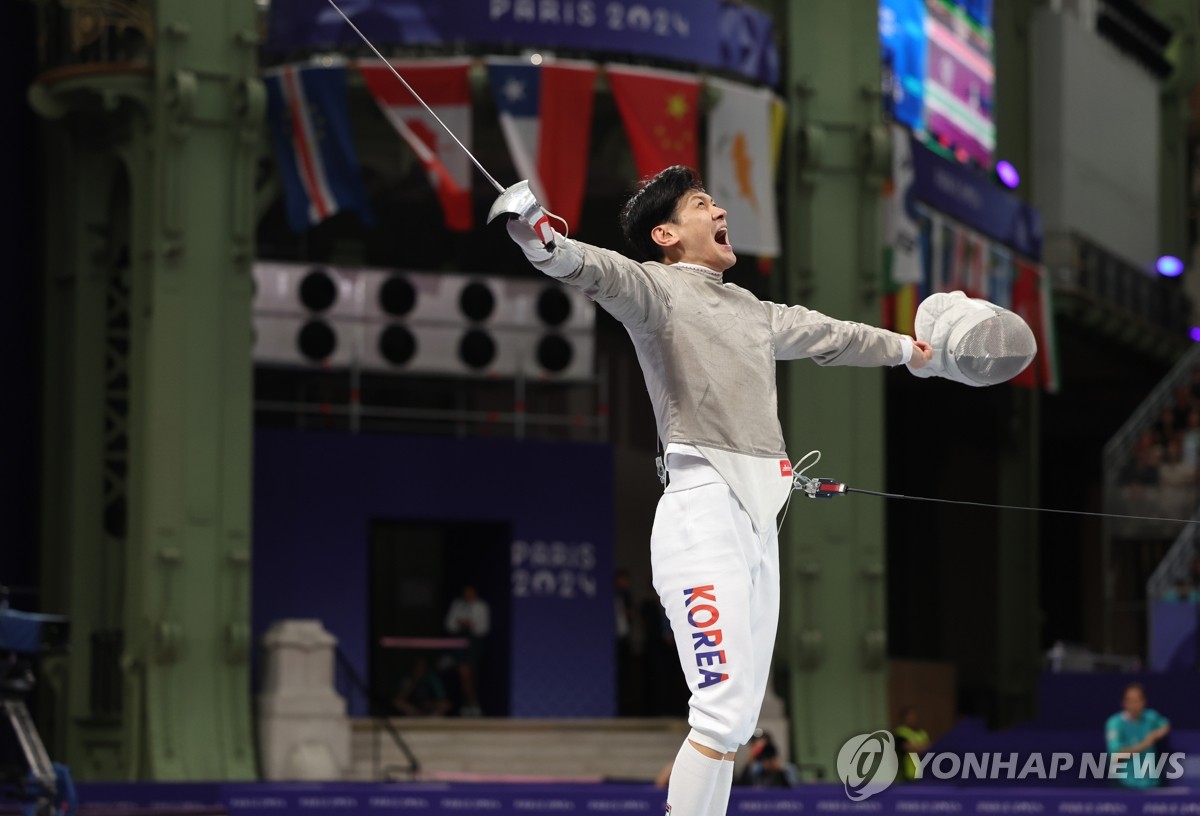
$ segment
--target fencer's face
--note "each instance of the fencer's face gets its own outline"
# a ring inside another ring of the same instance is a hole
[[[731,267],[737,260],[730,242],[725,210],[717,205],[707,193],[694,190],[684,194],[677,203],[673,220],[655,227],[653,233],[654,240],[664,247],[668,262],[679,262],[696,264],[721,272]]]

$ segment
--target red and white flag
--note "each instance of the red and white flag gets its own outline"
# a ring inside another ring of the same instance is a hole
[[[668,166],[679,164],[696,168],[698,161],[698,107],[700,80],[694,75],[609,64],[605,67],[613,94],[626,129],[640,177],[652,176]]]
[[[371,93],[385,115],[418,157],[442,205],[446,226],[454,231],[470,231],[473,227],[473,211],[471,190],[472,166],[466,154],[384,64],[372,60],[358,66]],[[392,62],[396,69],[469,151],[471,147],[471,99],[468,75],[470,61],[466,59],[411,62]]]

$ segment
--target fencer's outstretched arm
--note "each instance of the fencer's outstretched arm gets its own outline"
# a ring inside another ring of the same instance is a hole
[[[578,288],[632,331],[653,332],[663,325],[670,311],[670,295],[665,276],[655,273],[662,266],[642,265],[616,252],[592,246],[555,234],[554,251],[548,250],[533,229],[522,219],[510,219],[507,225],[510,236],[520,247],[531,264],[545,274]]]
[[[918,369],[928,361],[930,354],[928,344],[913,340],[907,336],[856,322],[839,320],[801,306],[788,306],[764,301],[772,329],[776,360],[810,359],[821,365],[876,366],[892,366],[905,364]]]

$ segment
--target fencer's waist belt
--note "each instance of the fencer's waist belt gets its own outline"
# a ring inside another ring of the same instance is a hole
[[[671,452],[666,455],[667,469],[669,476],[669,481],[665,492],[671,493],[711,484],[728,484],[706,458],[699,456]]]

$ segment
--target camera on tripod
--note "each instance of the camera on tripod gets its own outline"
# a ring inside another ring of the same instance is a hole
[[[57,775],[26,705],[26,700],[36,685],[33,662],[36,657],[66,651],[69,637],[69,623],[63,616],[22,612],[9,608],[7,588],[0,587],[0,716],[0,730],[8,730],[15,738],[15,745],[6,733],[0,742],[15,746],[16,752],[11,757],[8,750],[0,750],[0,795],[5,787],[14,790],[19,799],[35,802],[35,813],[52,814],[59,795]]]

